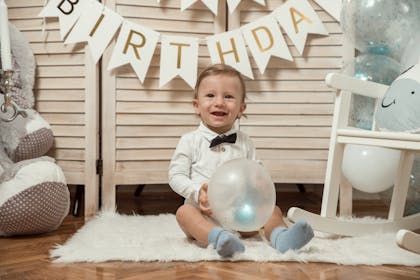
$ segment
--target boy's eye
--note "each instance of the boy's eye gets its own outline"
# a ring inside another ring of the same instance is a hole
[[[234,96],[232,95],[226,95],[225,98],[230,99],[234,98]]]
[[[207,92],[206,97],[214,97],[214,94],[212,93],[208,93]]]

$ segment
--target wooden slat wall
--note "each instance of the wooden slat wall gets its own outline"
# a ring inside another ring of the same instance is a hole
[[[257,146],[259,156],[270,170],[275,182],[288,183],[323,183],[328,150],[334,95],[324,84],[324,78],[327,73],[339,70],[342,60],[342,36],[339,25],[335,20],[314,3],[310,1],[330,32],[329,36],[309,35],[304,55],[300,55],[290,40],[285,37],[294,58],[294,62],[272,58],[264,75],[260,75],[255,63],[251,58],[255,80],[247,80],[248,96],[247,119],[241,120],[241,129],[251,135]],[[158,46],[144,83],[141,83],[129,66],[122,67],[111,73],[103,72],[103,156],[104,160],[103,205],[111,207],[115,204],[115,185],[124,184],[142,184],[167,183],[167,171],[170,158],[181,135],[196,128],[199,120],[193,113],[191,102],[193,91],[183,80],[177,78],[162,88],[158,87],[160,50]],[[251,1],[243,1],[237,11],[228,17],[227,23],[225,1],[220,1],[220,12],[216,18],[202,3],[198,2],[190,9],[181,12],[179,8],[180,0],[155,1],[115,0],[106,4],[126,19],[149,27],[163,34],[187,35],[201,38],[243,25],[264,16],[282,4],[283,0],[267,0],[266,8]],[[203,40],[199,52],[199,71],[211,61],[204,41]],[[109,47],[108,52],[104,57],[104,64],[108,61],[113,47]]]
[[[312,1],[308,1],[315,9],[330,34],[326,36],[316,35],[309,35],[303,55],[301,55],[282,29],[288,46],[295,62],[273,57],[270,61],[264,74],[260,74],[255,61],[251,57],[251,63],[254,75],[254,80],[247,80],[248,98],[247,119],[241,120],[241,130],[246,132],[252,137],[256,144],[258,156],[270,170],[274,181],[281,183],[323,183],[327,159],[334,98],[334,93],[324,85],[325,75],[330,72],[336,72],[341,67],[343,54],[342,33],[338,22]],[[267,0],[265,7],[258,4],[253,1],[242,1],[236,12],[229,17],[229,29],[234,29],[261,18],[286,2],[282,0]]]
[[[42,32],[42,20],[38,16],[44,5],[45,0],[6,0],[10,20],[23,34],[29,42],[34,53],[37,66],[36,70],[34,91],[36,103],[35,107],[50,124],[55,136],[54,148],[47,154],[54,158],[63,170],[68,184],[79,184],[85,186],[85,216],[89,217],[97,211],[98,206],[99,182],[95,166],[98,155],[98,119],[98,73],[97,68],[92,62],[89,54],[85,53],[84,44],[70,45],[65,46],[59,32],[58,18],[47,18],[45,26],[45,38]]]

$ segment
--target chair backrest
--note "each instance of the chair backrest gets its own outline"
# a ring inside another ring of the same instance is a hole
[[[326,77],[325,81],[326,81],[327,86],[341,90],[347,91],[358,94],[378,99],[378,98],[382,98],[389,86],[369,81],[365,81],[352,77],[343,74],[333,73],[329,73]]]
[[[335,73],[331,73],[326,76],[325,82],[327,86],[333,88],[337,90],[336,95],[336,99],[334,111],[333,125],[332,129],[345,128],[349,126],[348,122],[350,110],[351,94],[356,94],[373,98],[377,100],[381,99],[384,95],[388,88],[388,86],[374,82],[360,80],[356,78],[348,76],[344,74]],[[374,124],[374,119],[372,121]]]

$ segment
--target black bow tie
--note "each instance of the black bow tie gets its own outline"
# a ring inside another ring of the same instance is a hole
[[[226,135],[218,136],[213,139],[212,140],[210,145],[209,148],[211,148],[225,142],[228,143],[235,143],[237,138],[237,134],[235,133],[234,133],[227,136]]]

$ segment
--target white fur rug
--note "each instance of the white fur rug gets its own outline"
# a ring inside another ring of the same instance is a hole
[[[87,223],[72,237],[63,245],[57,245],[50,253],[55,262],[67,263],[72,262],[101,262],[114,260],[129,261],[187,261],[191,262],[200,261],[223,260],[234,261],[247,260],[264,262],[271,261],[324,262],[351,265],[365,264],[370,265],[395,264],[411,266],[420,266],[420,255],[406,251],[398,247],[395,242],[395,233],[374,234],[370,236],[341,238],[323,237],[319,235],[299,251],[290,251],[282,254],[273,249],[263,237],[258,237],[244,240],[246,251],[229,259],[221,259],[211,245],[207,248],[200,248],[192,241],[187,239],[176,223],[175,216],[171,214],[166,214],[155,216],[122,215],[111,212],[103,212]]]

